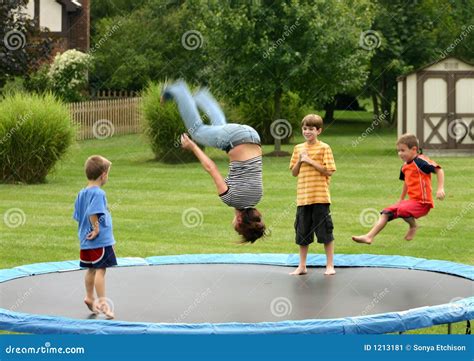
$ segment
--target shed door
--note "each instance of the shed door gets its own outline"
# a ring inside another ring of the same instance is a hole
[[[418,87],[419,94],[417,132],[423,148],[433,149],[474,149],[474,72],[421,72]]]
[[[448,129],[452,146],[458,149],[467,149],[474,148],[474,73],[464,75],[456,74],[454,76],[455,90],[454,119],[449,125]]]

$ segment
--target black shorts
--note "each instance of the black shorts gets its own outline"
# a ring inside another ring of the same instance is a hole
[[[326,244],[334,240],[333,231],[333,223],[330,212],[330,204],[311,204],[313,205],[298,206],[297,208],[295,224],[296,238],[296,244],[303,246],[309,245],[314,242],[314,234],[316,234],[317,242],[322,244]]]

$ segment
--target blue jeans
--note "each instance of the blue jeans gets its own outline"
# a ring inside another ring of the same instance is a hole
[[[225,116],[216,100],[212,96],[207,89],[202,89],[192,96],[186,84],[182,81],[178,81],[165,89],[164,93],[165,97],[170,96],[176,101],[179,111],[187,129],[193,140],[202,145],[213,147],[227,151],[238,145],[246,143],[260,144],[260,138],[257,132],[250,126],[226,122]],[[206,114],[210,121],[211,125],[204,124],[199,113],[198,108]]]

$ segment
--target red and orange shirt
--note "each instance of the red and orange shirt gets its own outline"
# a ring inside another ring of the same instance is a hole
[[[438,164],[427,157],[423,155],[418,155],[411,161],[404,164],[401,169],[400,176],[400,180],[404,181],[407,187],[407,192],[410,199],[429,204],[434,207],[433,197],[432,196],[431,173],[435,173],[436,168],[441,168]]]

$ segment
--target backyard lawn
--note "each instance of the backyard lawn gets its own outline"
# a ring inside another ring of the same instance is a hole
[[[58,165],[54,173],[48,176],[47,183],[39,185],[0,185],[0,234],[0,268],[8,268],[31,263],[78,259],[78,244],[75,223],[72,218],[73,207],[76,194],[87,183],[82,168],[88,155],[100,154],[110,159],[113,163],[108,184],[104,186],[113,218],[116,242],[116,252],[119,257],[141,257],[195,253],[296,253],[293,224],[295,209],[296,180],[288,169],[289,158],[264,158],[264,197],[259,207],[271,232],[270,236],[251,245],[240,245],[231,225],[233,210],[221,203],[209,177],[197,163],[169,165],[155,161],[146,139],[141,135],[129,135],[105,139],[77,142]],[[436,206],[427,217],[421,219],[418,233],[413,241],[408,242],[403,239],[407,225],[399,220],[391,222],[371,246],[356,244],[351,239],[351,235],[364,233],[369,229],[367,222],[376,221],[376,211],[398,200],[403,184],[398,179],[401,163],[395,151],[396,130],[383,129],[362,138],[362,134],[370,125],[370,118],[357,116],[352,121],[337,121],[326,128],[320,139],[332,146],[338,172],[333,175],[331,185],[333,221],[335,225],[336,253],[353,254],[363,253],[410,256],[473,264],[474,223],[472,219],[474,169],[471,158],[435,158],[446,173],[446,200],[436,202]],[[226,154],[213,149],[206,149],[207,153],[216,161],[223,174],[227,172]],[[24,223],[6,219],[13,209],[18,209],[25,214]],[[298,129],[291,144],[281,146],[291,153],[294,144],[303,140]],[[446,333],[446,326],[416,331],[420,333]],[[313,245],[309,252],[323,253],[322,245]],[[453,332],[464,333],[464,323],[455,325]],[[323,277],[320,269],[311,271],[318,277]],[[264,146],[264,153],[270,152],[273,146]],[[436,176],[432,184],[436,188]]]

